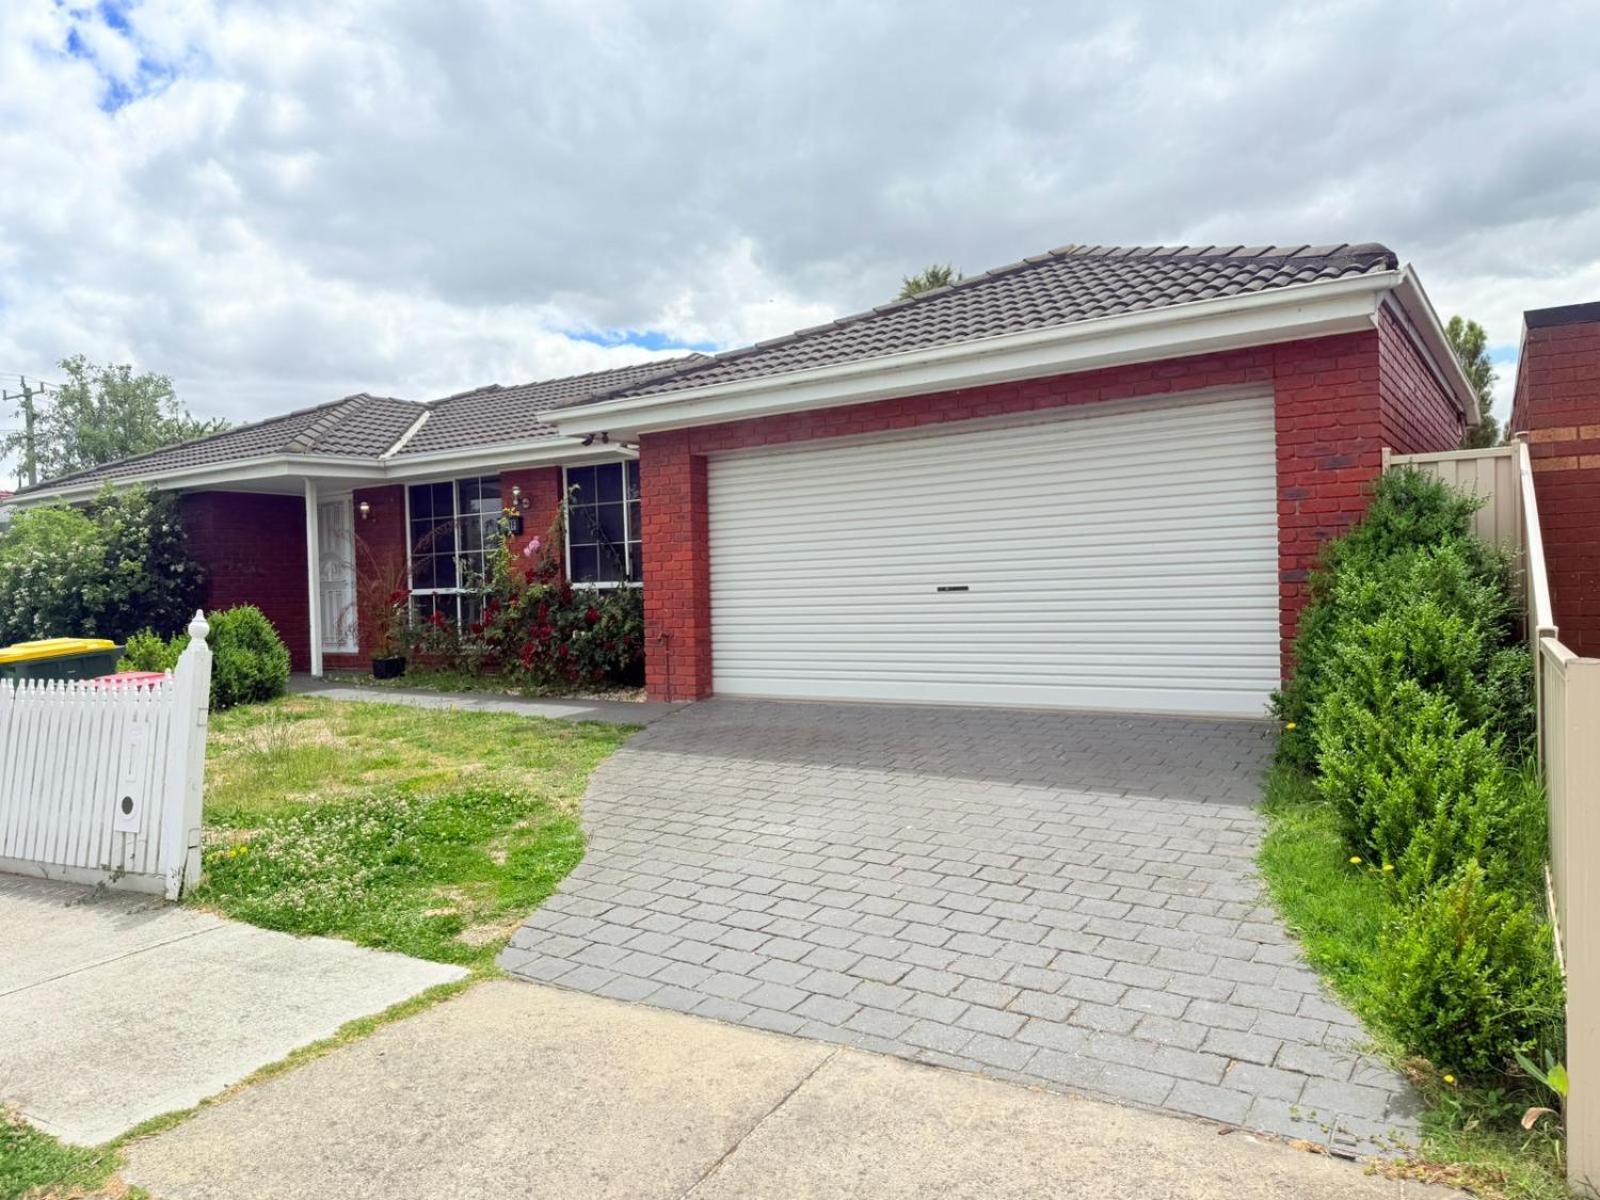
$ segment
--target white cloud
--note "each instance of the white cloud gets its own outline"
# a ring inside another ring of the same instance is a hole
[[[1523,308],[1600,297],[1600,76],[1592,71],[1600,34],[1585,3],[1551,3],[1536,21],[1494,3],[1261,5],[968,5],[959,0],[655,5],[642,0],[483,0],[467,7],[378,0],[149,0],[112,9],[46,0],[8,0],[0,19],[0,372],[47,373],[55,359],[78,352],[170,373],[195,411],[244,419],[363,387],[411,396],[602,366],[647,353],[568,337],[574,331],[636,330],[727,346],[774,335],[887,299],[903,275],[938,260],[972,272],[1068,241],[1385,241],[1420,269],[1441,312],[1475,315],[1497,345],[1515,345]]]

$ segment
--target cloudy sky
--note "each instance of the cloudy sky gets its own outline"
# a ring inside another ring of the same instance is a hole
[[[365,389],[421,399],[477,384],[564,375],[688,347],[726,347],[773,335],[890,298],[903,275],[937,259],[974,272],[1064,243],[1385,242],[1418,268],[1439,309],[1477,317],[1509,369],[1526,307],[1600,299],[1600,25],[1586,3],[1038,3],[700,0],[102,0],[3,0],[0,4],[0,387],[76,353],[169,373],[194,412],[243,420]]]

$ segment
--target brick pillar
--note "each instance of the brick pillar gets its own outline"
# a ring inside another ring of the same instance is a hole
[[[1555,617],[1562,642],[1580,656],[1600,656],[1600,306],[1600,302],[1527,311],[1512,416],[1512,432],[1527,434]]]
[[[642,544],[645,556],[645,611],[647,694],[657,700],[692,700],[711,695],[711,648],[708,541],[707,466],[705,456],[691,454],[688,431],[674,431],[643,437],[640,448]]]

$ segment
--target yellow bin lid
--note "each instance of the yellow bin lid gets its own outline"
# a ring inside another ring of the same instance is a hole
[[[107,639],[77,638],[55,638],[14,644],[0,649],[0,664],[44,660],[115,649],[118,643]]]

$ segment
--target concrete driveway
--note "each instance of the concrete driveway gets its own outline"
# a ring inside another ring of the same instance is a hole
[[[501,963],[526,979],[965,1070],[1208,1118],[1369,1154],[1414,1131],[1413,1098],[1401,1078],[1362,1055],[1365,1035],[1353,1016],[1323,993],[1262,896],[1251,865],[1262,823],[1253,809],[1273,736],[1267,724],[1110,715],[711,700],[668,716],[634,738],[593,775],[585,807],[591,838],[587,859],[514,938]]]

